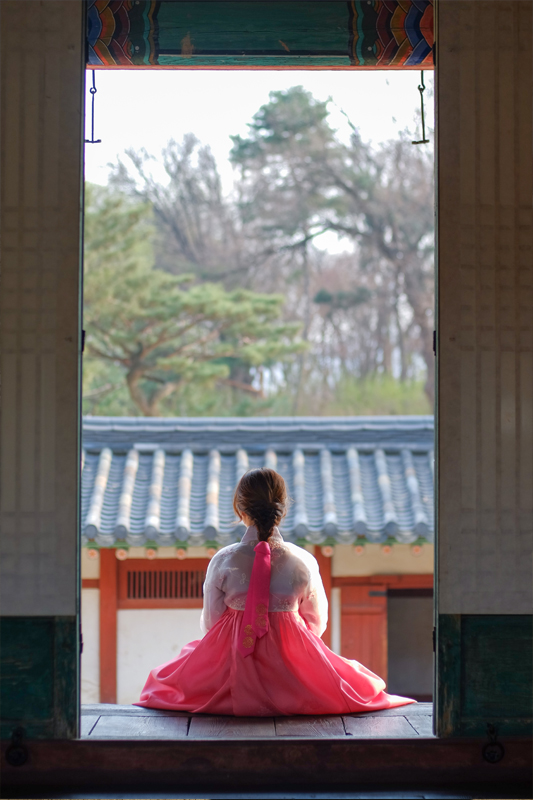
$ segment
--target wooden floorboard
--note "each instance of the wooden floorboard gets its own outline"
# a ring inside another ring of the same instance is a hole
[[[126,716],[130,717],[139,716],[179,716],[189,718],[192,714],[182,711],[176,711],[164,709],[146,708],[133,705],[99,704],[85,704],[81,706],[81,716],[98,714],[100,716]]]
[[[189,721],[186,717],[150,716],[136,716],[132,717],[104,715],[100,717],[90,734],[91,738],[122,739],[175,739],[186,738],[188,733]]]
[[[414,704],[405,705],[398,707],[376,711],[361,712],[356,716],[361,717],[376,716],[380,717],[401,716],[405,717],[409,719],[414,716],[423,716],[432,715],[433,711],[432,703],[412,703]]]
[[[432,705],[427,702],[387,710],[342,716],[313,716],[248,718],[194,714],[185,712],[106,704],[81,706],[81,738],[102,739],[190,739],[214,738],[224,739],[241,738],[358,738],[413,738],[432,736]]]
[[[412,725],[420,736],[433,736],[433,716],[414,716],[409,719],[410,724]]]
[[[321,738],[326,737],[344,737],[346,734],[342,718],[338,716],[302,716],[300,717],[281,717],[275,718],[275,731],[277,736],[290,737],[317,737]]]
[[[275,737],[276,733],[273,718],[241,718],[237,717],[199,716],[191,717],[189,732],[189,738],[236,738]]]
[[[82,714],[80,722],[80,735],[82,738],[90,735],[94,727],[100,718],[100,714]]]
[[[385,718],[372,717],[358,718],[350,716],[343,718],[347,736],[350,736],[363,739],[376,738],[406,738],[418,736],[417,732],[405,717],[398,716]]]

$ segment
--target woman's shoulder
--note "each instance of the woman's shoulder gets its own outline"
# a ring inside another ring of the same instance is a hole
[[[212,558],[210,563],[220,567],[226,562],[246,551],[250,550],[249,546],[242,542],[236,542],[219,549]]]
[[[217,550],[217,551],[211,559],[211,563],[224,560],[233,553],[234,553],[241,543],[237,542],[223,547]]]
[[[314,555],[307,550],[301,546],[285,540],[283,543],[283,545],[296,555],[297,555],[306,560],[316,561]]]
[[[283,545],[293,557],[297,559],[307,566],[310,570],[318,568],[318,563],[314,555],[302,547],[290,542],[284,541]]]

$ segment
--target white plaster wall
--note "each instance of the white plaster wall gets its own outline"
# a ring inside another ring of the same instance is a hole
[[[130,704],[136,702],[151,669],[176,657],[184,645],[193,640],[201,638],[200,621],[201,609],[123,609],[118,611],[117,640],[117,704]]]
[[[336,577],[347,576],[359,576],[409,574],[432,574],[434,566],[434,545],[424,543],[419,554],[415,556],[411,545],[405,544],[394,544],[388,554],[384,553],[380,544],[366,544],[362,555],[358,555],[353,545],[335,545],[332,560],[332,576]]]
[[[99,664],[99,599],[100,593],[99,589],[82,589],[81,598],[81,619],[83,642],[83,650],[81,660],[81,704],[97,703],[100,701],[100,694],[99,683],[100,679]]]

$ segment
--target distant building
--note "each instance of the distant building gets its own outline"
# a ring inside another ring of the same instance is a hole
[[[360,661],[388,679],[389,691],[427,699],[432,695],[433,536],[433,417],[297,418],[118,418],[85,417],[83,427],[82,517],[82,624],[84,643],[82,662],[82,702],[134,702],[150,668],[173,658],[187,641],[200,637],[199,622],[205,569],[215,550],[239,539],[244,532],[231,507],[237,480],[247,469],[267,465],[283,474],[293,502],[282,527],[283,536],[316,554],[330,603],[330,622],[323,638],[339,654]]]

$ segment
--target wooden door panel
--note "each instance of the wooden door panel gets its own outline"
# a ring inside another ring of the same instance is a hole
[[[371,585],[346,586],[341,588],[341,653],[344,657],[356,660],[387,681],[387,597],[386,586],[373,584]]]

